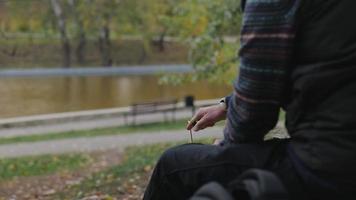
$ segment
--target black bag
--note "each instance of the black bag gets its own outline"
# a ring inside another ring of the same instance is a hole
[[[189,200],[288,200],[288,195],[286,190],[277,176],[270,172],[256,169],[252,169],[245,172],[237,179],[233,181],[229,184],[227,189],[223,188],[220,184],[213,182],[207,184],[201,187]]]

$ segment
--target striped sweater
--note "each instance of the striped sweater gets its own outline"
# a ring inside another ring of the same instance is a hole
[[[244,12],[242,30],[241,34],[240,63],[239,75],[234,83],[234,92],[230,97],[228,103],[227,125],[224,132],[225,136],[225,140],[235,143],[246,142],[258,142],[262,141],[265,134],[275,126],[278,120],[279,111],[283,103],[287,89],[288,73],[293,66],[293,55],[294,41],[296,33],[297,15],[301,0],[246,0],[244,7]]]

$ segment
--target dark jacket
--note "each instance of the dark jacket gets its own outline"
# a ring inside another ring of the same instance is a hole
[[[355,189],[356,175],[356,50],[356,0],[304,0],[300,14],[301,19],[298,25],[298,30],[295,53],[295,66],[291,70],[289,97],[285,104],[287,112],[287,129],[292,137],[291,145],[294,152],[309,169],[318,174],[328,174],[329,179],[338,179],[342,185]]]

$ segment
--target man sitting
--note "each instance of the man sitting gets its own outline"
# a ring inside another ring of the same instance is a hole
[[[227,119],[223,141],[218,145],[210,145],[192,144],[179,146],[166,151],[159,160],[143,199],[150,200],[187,199],[201,186],[210,181],[215,181],[225,186],[245,171],[252,168],[258,168],[272,171],[278,176],[289,192],[291,199],[340,199],[355,198],[356,190],[356,41],[356,0],[246,0],[244,7],[243,25],[241,34],[240,65],[240,72],[234,85],[235,91],[225,99],[226,107],[224,103],[199,110],[187,128],[197,131],[213,125],[220,120]],[[264,136],[276,125],[281,107],[286,111],[286,126],[291,139],[264,141]]]

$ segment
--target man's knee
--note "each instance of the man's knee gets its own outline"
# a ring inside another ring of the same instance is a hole
[[[158,161],[157,167],[163,168],[166,173],[185,166],[186,165],[185,163],[189,162],[189,154],[195,153],[193,151],[193,150],[197,145],[202,146],[198,144],[183,144],[185,145],[181,145],[173,147],[168,149],[163,153]]]

